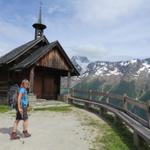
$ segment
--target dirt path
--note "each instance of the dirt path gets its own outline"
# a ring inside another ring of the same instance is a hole
[[[93,140],[96,135],[96,130],[94,130],[91,126],[85,125],[87,120],[91,117],[100,122],[103,124],[104,122],[99,118],[95,115],[93,114],[77,108],[72,108],[74,109],[70,112],[65,113],[61,112],[38,112],[33,112],[30,117],[30,132],[32,133],[32,137],[27,139],[21,138],[21,140],[14,141],[10,141],[10,136],[9,135],[11,128],[12,122],[13,124],[15,114],[6,113],[4,114],[0,114],[0,150],[20,150],[18,149],[25,150],[78,150],[88,150],[92,149],[92,144]],[[22,127],[22,123],[20,123],[19,129],[20,133],[20,137],[21,136]]]

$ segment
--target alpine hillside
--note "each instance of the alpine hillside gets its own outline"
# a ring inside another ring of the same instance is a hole
[[[141,99],[139,100],[145,101],[149,99],[150,99],[150,58],[148,59],[133,59],[126,61],[111,62],[107,61],[90,61],[87,57],[81,56],[73,56],[71,59],[73,63],[80,73],[80,76],[72,79],[72,85],[76,88],[88,89],[97,90],[103,90],[111,92],[118,94],[123,94],[125,93],[134,98]]]

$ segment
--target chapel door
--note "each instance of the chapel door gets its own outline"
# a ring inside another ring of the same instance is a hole
[[[53,76],[46,76],[45,78],[44,76],[43,83],[43,98],[50,100],[51,99],[56,99],[57,95],[56,86],[57,86],[55,82],[55,77]]]

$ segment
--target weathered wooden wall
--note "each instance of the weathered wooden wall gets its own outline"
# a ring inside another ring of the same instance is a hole
[[[1,68],[0,77],[0,98],[1,100],[5,97],[7,96],[8,86],[8,72],[6,70],[2,69]]]
[[[18,83],[16,84],[20,85],[22,80],[24,79],[28,79],[29,81],[29,70],[27,69],[25,70],[19,71],[17,72],[13,71],[9,73],[9,80],[10,80],[14,83]]]
[[[0,71],[1,69],[0,74],[0,101],[3,103],[5,103],[1,101],[5,100],[6,103],[7,99],[7,94],[10,87],[12,85],[18,83],[16,84],[20,85],[21,81],[26,78],[27,79],[29,79],[29,71],[27,69],[23,71],[17,72],[13,71],[9,71],[5,69],[1,68]]]
[[[57,49],[58,48],[55,48],[46,55],[39,60],[38,63],[39,66],[48,67],[59,69],[63,70],[67,70],[68,72],[69,68],[68,65],[64,58],[59,52]]]

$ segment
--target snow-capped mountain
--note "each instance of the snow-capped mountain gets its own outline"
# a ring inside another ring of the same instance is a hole
[[[134,59],[127,61],[112,62],[104,61],[99,61],[91,62],[87,57],[77,56],[73,56],[71,60],[80,73],[82,77],[93,76],[109,76],[113,75],[120,76],[128,76],[136,78],[142,74],[150,74],[150,59]]]
[[[80,73],[80,77],[76,77],[72,78],[72,87],[82,89],[101,90],[123,95],[125,93],[130,97],[137,98],[141,101],[146,101],[150,99],[150,58],[148,59],[133,59],[126,61],[108,62],[110,61],[97,61],[91,62],[88,58],[80,56],[73,56],[72,61]]]
[[[73,56],[71,59],[71,60],[79,72],[80,72],[82,75],[85,71],[86,73],[87,67],[90,63],[89,59],[87,57],[81,56]]]

